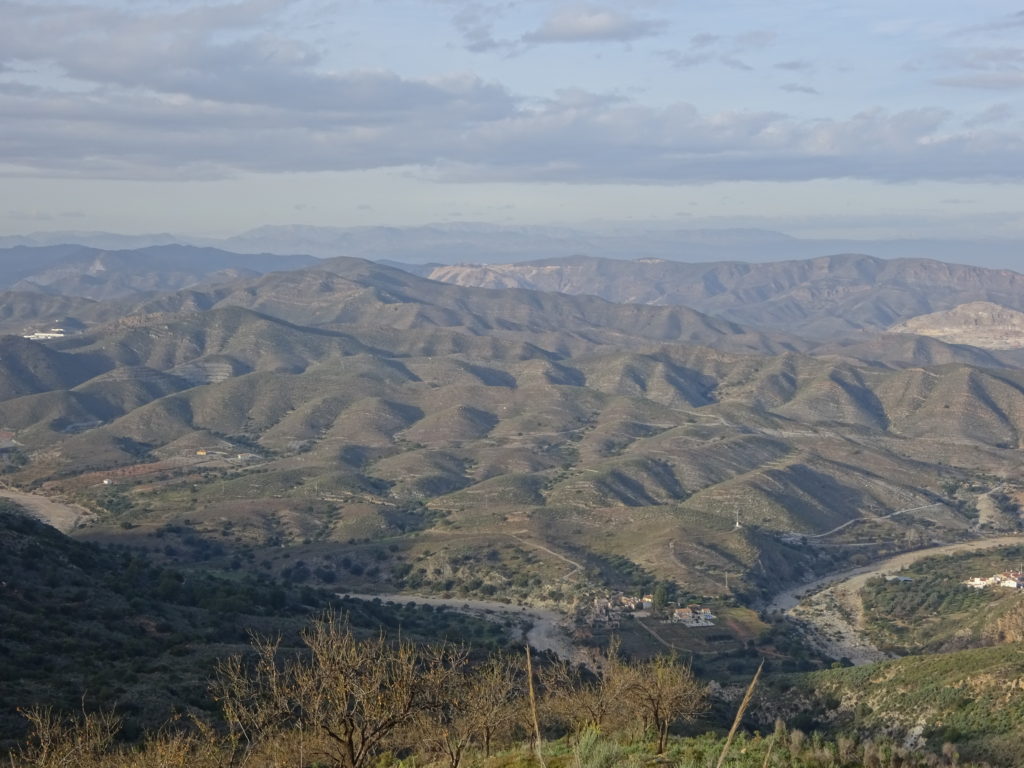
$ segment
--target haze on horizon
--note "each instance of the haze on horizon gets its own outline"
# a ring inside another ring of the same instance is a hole
[[[586,225],[595,222],[649,222],[682,228],[756,227],[812,238],[1024,238],[1024,121],[1021,110],[1024,87],[1024,10],[1003,0],[973,5],[913,0],[904,3],[788,1],[771,8],[750,2],[692,3],[645,0],[631,4],[477,0],[247,0],[206,3],[156,0],[0,1],[0,235],[52,230],[160,231],[221,237],[264,224],[411,226],[435,221]]]

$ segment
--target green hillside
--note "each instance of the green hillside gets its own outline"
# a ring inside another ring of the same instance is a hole
[[[1017,766],[1024,751],[1024,695],[1018,683],[1024,674],[1024,648],[1017,643],[945,654],[916,656],[860,667],[817,672],[779,684],[762,694],[763,713],[782,716],[790,722],[864,734],[882,732],[937,750],[950,741],[966,759],[983,760],[997,766]]]

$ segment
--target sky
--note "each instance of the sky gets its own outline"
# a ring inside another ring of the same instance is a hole
[[[236,2],[0,0],[0,234],[76,230],[227,236],[266,224],[402,226],[461,221],[584,226],[615,221],[684,228],[759,227],[807,237],[1024,237],[1024,1],[740,1],[638,0],[614,3],[462,0],[240,0]]]

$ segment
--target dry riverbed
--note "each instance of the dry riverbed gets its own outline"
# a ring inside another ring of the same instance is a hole
[[[838,573],[786,591],[776,596],[766,607],[767,613],[780,612],[800,626],[807,640],[817,649],[834,658],[847,658],[856,665],[870,663],[888,658],[888,654],[875,647],[865,635],[863,609],[860,592],[867,580],[875,576],[892,574],[920,560],[928,557],[954,554],[998,547],[1024,544],[1024,536],[1017,535],[978,540],[928,548],[901,554],[871,565]]]
[[[519,606],[499,602],[468,599],[430,597],[396,593],[381,594],[338,593],[339,597],[348,597],[364,600],[379,599],[384,602],[413,603],[440,606],[485,618],[492,618],[496,615],[528,622],[532,626],[525,632],[525,639],[533,647],[542,651],[550,651],[564,659],[576,662],[585,662],[585,658],[574,646],[564,625],[564,617],[556,611],[530,606]]]

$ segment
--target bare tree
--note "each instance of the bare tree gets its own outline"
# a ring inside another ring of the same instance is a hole
[[[275,661],[276,643],[257,643],[257,662],[250,668],[237,658],[221,665],[216,692],[231,727],[249,745],[281,735],[281,728],[288,727],[292,738],[297,733],[317,736],[307,746],[317,751],[317,760],[343,768],[364,768],[379,754],[397,743],[398,736],[424,711],[434,707],[453,672],[449,648],[417,648],[406,642],[390,643],[383,635],[370,640],[358,640],[342,620],[330,613],[315,621],[301,634],[309,655],[299,656],[282,665]]]
[[[83,710],[79,718],[64,718],[55,713],[51,707],[37,707],[21,712],[30,724],[29,744],[18,752],[18,758],[26,766],[37,768],[62,768],[66,766],[101,766],[109,757],[109,752],[120,726],[120,720],[111,713],[88,713]],[[10,757],[13,766],[15,758],[13,752]]]
[[[472,698],[474,707],[479,716],[479,727],[477,735],[486,757],[490,757],[493,738],[508,736],[522,719],[522,712],[525,702],[525,686],[524,667],[518,658],[506,653],[501,653],[492,656],[476,670]]]
[[[658,741],[657,754],[664,754],[669,728],[672,723],[682,720],[691,720],[706,709],[706,689],[694,676],[690,667],[682,664],[673,656],[661,655],[652,660],[632,664],[628,694],[644,714],[648,722],[656,730]]]
[[[601,729],[615,729],[632,719],[633,702],[629,693],[634,684],[634,672],[618,656],[618,642],[613,641],[606,653],[598,659],[601,674],[589,676],[585,671],[562,662],[545,670],[542,680],[545,688],[545,707],[554,717],[568,725],[574,734],[579,734],[589,726]]]
[[[521,663],[507,654],[494,655],[473,670],[468,667],[468,652],[463,648],[448,646],[444,651],[443,665],[452,673],[446,675],[437,693],[437,700],[421,710],[414,724],[415,738],[410,740],[446,760],[450,768],[458,768],[468,748],[477,742],[489,758],[493,739],[498,735],[508,734],[522,717],[524,681],[524,672]]]
[[[416,740],[423,751],[442,757],[450,768],[458,768],[467,749],[471,744],[482,723],[481,715],[476,706],[473,674],[468,670],[468,654],[465,648],[450,646],[443,653],[442,662],[449,670],[437,692],[436,700],[419,709],[412,723],[409,741]]]
[[[271,640],[254,636],[251,640],[255,659],[248,663],[238,654],[218,662],[214,681],[211,687],[212,696],[220,705],[229,728],[229,735],[233,751],[237,753],[240,747],[248,751],[257,744],[278,735],[281,730],[293,724],[294,709],[289,688],[291,683],[286,672],[278,663],[280,640]]]

